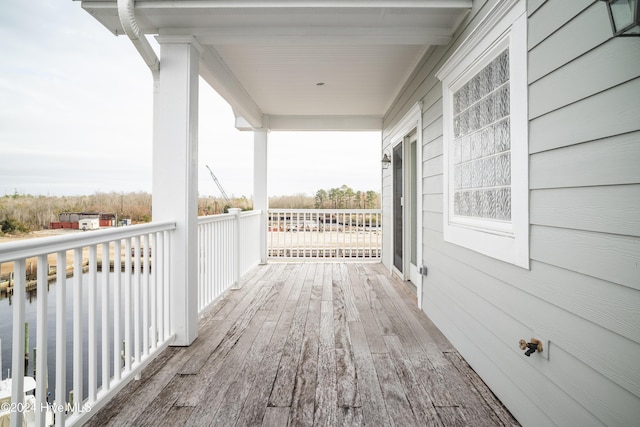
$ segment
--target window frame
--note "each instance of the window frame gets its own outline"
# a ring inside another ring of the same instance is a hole
[[[527,57],[527,27],[526,4],[525,0],[500,0],[488,13],[451,56],[436,75],[442,81],[443,99],[443,234],[446,241],[529,270],[529,253],[528,110]],[[454,180],[453,151],[453,94],[476,75],[505,49],[509,50],[510,119],[511,157],[511,222],[506,222],[480,218],[454,216],[453,211]]]

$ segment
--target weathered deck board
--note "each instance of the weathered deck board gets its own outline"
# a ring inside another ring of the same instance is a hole
[[[349,331],[353,346],[357,376],[358,387],[360,391],[365,424],[372,425],[390,425],[390,422],[380,382],[376,372],[373,356],[370,351],[367,343],[363,328],[360,322],[349,322]]]
[[[260,424],[266,412],[269,397],[271,394],[281,358],[283,349],[292,323],[297,301],[287,301],[265,354],[265,357],[255,378],[249,394],[244,403],[237,425],[255,426]]]
[[[433,323],[421,310],[417,304],[417,298],[415,294],[399,280],[391,280],[390,283],[394,291],[395,289],[395,295],[401,298],[410,312],[414,314],[414,318],[418,321],[429,334],[438,348],[442,351],[455,351],[455,349],[438,328]],[[377,274],[388,275],[388,270],[380,263],[370,265],[370,271],[373,271]],[[359,268],[356,264],[357,271],[366,271],[362,268]]]
[[[336,371],[335,338],[333,328],[333,307],[332,302],[323,300],[321,304],[320,328],[318,358],[315,404],[314,425],[323,426],[329,426],[336,425],[337,415],[337,406]]]
[[[398,374],[398,378],[411,405],[415,417],[420,426],[441,426],[439,419],[431,398],[418,379],[412,363],[401,344],[400,340],[395,336],[387,336],[385,339],[386,344],[389,349],[389,353]]]
[[[308,426],[313,425],[315,401],[317,372],[319,340],[319,329],[321,309],[321,300],[310,300],[301,351],[301,355],[295,379],[295,384],[293,394],[289,424],[295,426]]]
[[[386,353],[387,349],[380,329],[372,312],[365,294],[364,287],[362,286],[361,279],[354,265],[347,265],[350,279],[353,285],[353,292],[355,297],[356,305],[358,311],[366,334],[369,347],[372,353]]]
[[[366,268],[362,268],[363,272],[361,282],[366,297],[369,303],[371,310],[376,313],[375,319],[383,335],[387,335],[396,334],[387,313],[383,308],[377,294],[375,286],[374,286],[377,281],[375,274],[371,269]]]
[[[131,382],[110,402],[90,419],[88,425],[155,425],[272,426],[301,425],[331,426],[394,425],[444,426],[461,425],[519,425],[425,315],[417,308],[415,296],[405,291],[404,284],[375,263],[273,263],[258,267],[243,279],[241,289],[227,292],[201,316],[199,338],[189,347],[168,348],[142,372],[142,380]]]
[[[287,425],[289,415],[289,411],[287,407],[269,407],[266,411],[262,424],[262,426],[267,427],[286,427]]]
[[[498,417],[503,424],[507,426],[516,425],[513,418],[504,407],[504,406],[488,387],[478,376],[475,372],[457,352],[445,352],[445,355],[467,380],[471,384],[473,385],[477,393],[488,406],[493,409],[492,414]]]
[[[342,291],[338,285],[336,280],[332,279],[333,311],[334,315],[333,320],[336,354],[337,398],[339,407],[360,407],[360,396],[357,384],[355,364],[347,322],[347,318],[343,295]],[[334,268],[333,273],[338,274],[338,269]]]
[[[210,339],[203,342],[201,351],[193,353],[189,360],[185,362],[179,373],[186,375],[189,374],[197,374],[212,354],[226,337],[227,332],[234,326],[238,318],[244,315],[245,309],[250,306],[255,296],[262,288],[254,285],[263,275],[252,275],[247,284],[247,288],[252,288],[247,292],[230,291],[226,293],[233,295],[223,309],[219,311],[210,323],[205,326],[205,328],[213,327],[217,328],[219,332],[212,335],[210,331],[205,332],[206,336],[212,336],[219,339]]]
[[[372,354],[371,356],[377,373],[383,400],[381,403],[385,405],[392,425],[399,426],[418,426],[417,422],[411,408],[406,395],[401,385],[393,364],[388,354]],[[367,423],[371,424],[375,423],[376,417],[367,418]],[[378,406],[379,402],[373,402]]]
[[[285,406],[290,407],[293,396],[293,391],[296,381],[296,376],[298,364],[300,359],[305,327],[311,294],[311,288],[313,284],[313,280],[309,280],[309,276],[312,276],[315,272],[315,266],[311,265],[314,271],[312,273],[310,266],[306,265],[300,270],[305,272],[303,278],[303,282],[300,288],[299,297],[289,335],[284,347],[278,371],[271,395],[269,399],[269,406]]]
[[[217,409],[212,424],[219,425],[235,423],[239,415],[246,398],[250,391],[253,381],[262,361],[265,348],[267,347],[275,330],[276,326],[276,322],[265,322],[260,330],[257,337],[247,355],[234,380],[224,394],[224,397]],[[207,415],[202,414],[208,419]]]
[[[221,380],[227,380],[228,376],[227,365],[236,361],[238,357],[243,357],[250,347],[266,315],[265,311],[259,311],[260,307],[264,302],[271,288],[272,282],[268,283],[260,281],[255,283],[260,288],[252,302],[222,338],[202,367],[198,371],[191,374],[193,378],[191,381],[192,391],[188,394],[181,395],[176,403],[177,405],[188,406],[198,405],[204,399],[204,395],[211,386],[212,382],[217,382]],[[261,318],[255,319],[256,315]]]

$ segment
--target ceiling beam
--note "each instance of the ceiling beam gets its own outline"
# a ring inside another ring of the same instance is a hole
[[[285,116],[271,115],[269,118],[269,130],[278,131],[378,131],[382,130],[382,117],[378,116]]]
[[[243,9],[253,9],[267,14],[271,8],[274,13],[280,13],[278,9],[288,9],[306,14],[314,14],[313,9],[334,9],[338,12],[342,9],[378,10],[382,16],[395,10],[412,9],[421,14],[440,13],[457,15],[472,8],[472,0],[335,0],[331,1],[311,0],[285,0],[275,1],[263,0],[136,0],[135,5],[140,28],[145,34],[155,34],[166,31],[171,25],[166,25],[163,29],[158,28],[159,22],[179,10],[178,17],[185,14],[204,15],[218,11],[235,11],[242,13]],[[309,37],[308,43],[337,43],[340,36],[353,38],[355,43],[412,44],[430,45],[448,43],[452,28],[448,25],[444,28],[425,28],[431,25],[408,27],[392,27],[386,28],[382,25],[373,25],[369,27],[345,26],[315,26],[300,27],[270,28],[242,28],[248,40],[265,37],[273,43],[290,41],[294,37]],[[122,30],[117,15],[116,0],[82,0],[82,7],[90,13],[114,34],[120,34]],[[238,34],[238,30],[221,28],[212,31],[176,30],[175,34],[210,37],[212,41],[204,43],[232,43],[242,40]]]
[[[207,83],[211,85],[213,89],[228,102],[236,114],[241,116],[254,128],[258,129],[263,127],[263,113],[241,84],[230,70],[222,59],[214,49],[205,46],[202,52],[200,60],[201,65],[200,70],[200,74]]]
[[[137,0],[135,9],[174,9],[178,8],[189,9],[223,9],[246,8],[367,8],[390,8],[445,9],[463,9],[472,7],[472,0],[328,0],[210,0]],[[83,0],[83,3],[110,3],[102,0]]]
[[[451,40],[451,29],[440,27],[330,27],[244,27],[185,29],[176,28],[164,30],[162,34],[191,34],[198,39],[200,43],[207,45],[280,45],[286,44],[307,45],[343,45],[347,43],[351,45],[447,45]]]

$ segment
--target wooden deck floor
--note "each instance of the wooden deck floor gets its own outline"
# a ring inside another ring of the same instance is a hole
[[[399,280],[391,277],[379,263],[272,263],[257,267],[244,281],[241,289],[230,291],[205,313],[200,321],[199,338],[189,347],[173,347],[166,350],[143,371],[141,380],[132,382],[89,421],[88,425],[175,425],[257,426],[316,425],[485,426],[518,425],[515,420],[425,315],[417,308],[415,299]]]

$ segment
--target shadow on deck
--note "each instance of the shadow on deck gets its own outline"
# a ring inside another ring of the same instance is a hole
[[[143,371],[141,380],[131,382],[108,404],[93,416],[87,425],[181,425],[252,426],[321,425],[325,426],[364,425],[439,426],[464,425],[481,426],[518,425],[515,420],[441,333],[417,307],[415,299],[402,282],[394,278],[379,263],[272,263],[254,269],[243,280],[242,289],[229,291],[201,316],[198,339],[189,347],[173,347],[166,350]]]

